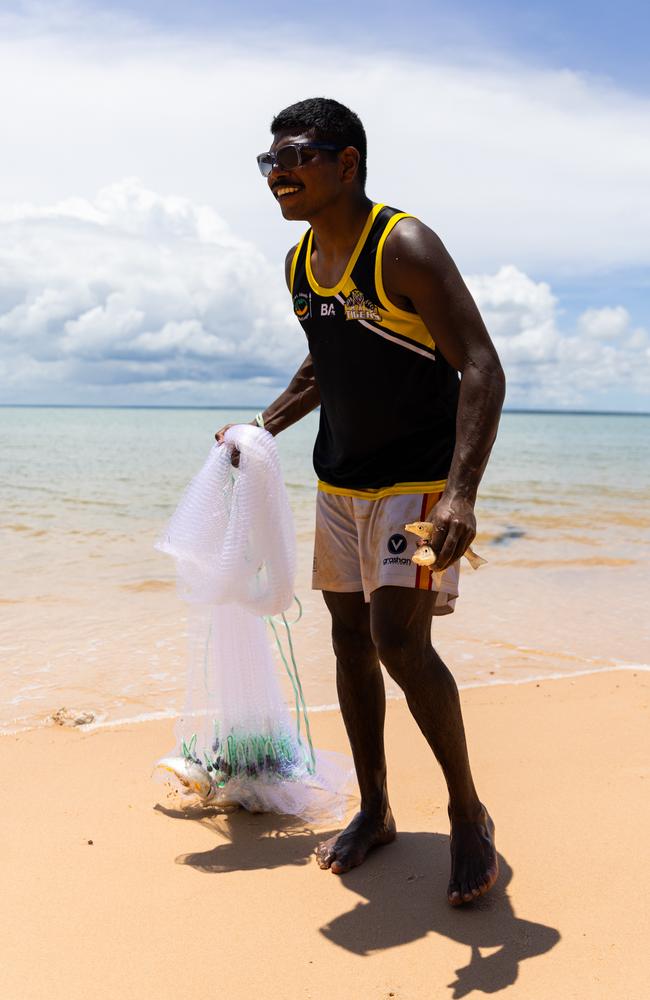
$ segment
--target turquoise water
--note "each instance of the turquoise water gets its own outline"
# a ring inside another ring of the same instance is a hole
[[[1,727],[16,728],[37,723],[64,704],[90,709],[102,720],[142,716],[178,709],[183,694],[185,609],[175,596],[171,564],[152,545],[189,479],[203,462],[216,430],[225,423],[251,420],[252,410],[0,408],[0,482],[3,567],[0,585]],[[650,416],[505,414],[477,506],[479,533],[475,547],[489,562],[479,573],[465,572],[456,613],[435,626],[434,640],[463,685],[648,662],[648,542],[650,535]],[[327,619],[319,596],[309,591],[309,571],[315,489],[310,457],[318,416],[314,413],[277,438],[300,544],[297,589],[305,599],[306,616],[296,631],[308,699],[313,706],[335,702]]]

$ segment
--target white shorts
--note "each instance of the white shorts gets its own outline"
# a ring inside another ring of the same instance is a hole
[[[427,519],[442,493],[391,495],[373,501],[319,491],[317,499],[312,589],[339,592],[363,592],[367,603],[373,590],[386,585],[428,590],[436,593],[434,615],[452,613],[458,595],[459,561],[440,573],[431,572],[427,567],[418,567],[410,561],[417,546],[417,537],[404,530],[405,523]]]

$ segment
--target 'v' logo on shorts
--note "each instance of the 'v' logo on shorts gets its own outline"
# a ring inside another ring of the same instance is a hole
[[[389,538],[387,547],[389,552],[397,555],[402,553],[407,548],[407,541],[404,535],[398,533],[393,535]]]

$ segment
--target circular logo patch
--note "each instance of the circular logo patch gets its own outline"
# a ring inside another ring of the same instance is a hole
[[[310,313],[310,305],[309,298],[304,294],[297,294],[294,298],[293,302],[294,312],[300,321],[301,320],[308,318]]]
[[[395,533],[389,539],[387,545],[388,550],[391,555],[399,555],[407,548],[407,540],[403,534]]]

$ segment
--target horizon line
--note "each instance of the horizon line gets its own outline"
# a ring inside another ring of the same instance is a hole
[[[205,404],[201,405],[189,404],[109,404],[77,403],[0,403],[0,408],[77,409],[153,410],[207,411],[216,410],[244,410],[257,411],[265,409],[264,404],[235,404],[215,405]],[[582,409],[578,410],[566,409],[504,407],[501,412],[515,414],[561,415],[606,416],[650,416],[650,411],[637,411]]]

